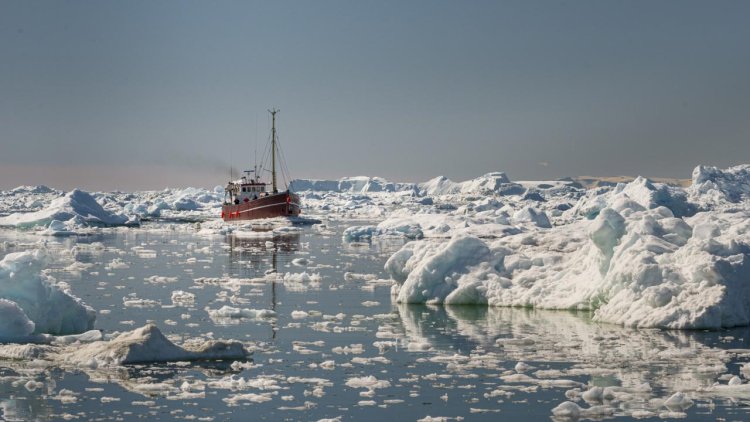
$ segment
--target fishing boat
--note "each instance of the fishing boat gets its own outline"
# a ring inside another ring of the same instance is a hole
[[[235,221],[282,217],[298,216],[300,212],[300,197],[291,191],[287,184],[285,190],[279,191],[277,183],[277,160],[280,156],[278,146],[278,142],[275,124],[276,116],[279,110],[273,109],[269,111],[272,119],[270,147],[271,175],[271,184],[261,181],[262,166],[259,172],[257,165],[254,170],[246,170],[244,175],[238,180],[230,180],[225,188],[225,198],[222,208],[221,216],[224,221]]]

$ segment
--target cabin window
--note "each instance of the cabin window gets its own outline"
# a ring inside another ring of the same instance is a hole
[[[242,192],[246,192],[246,188],[244,187],[242,187]]]

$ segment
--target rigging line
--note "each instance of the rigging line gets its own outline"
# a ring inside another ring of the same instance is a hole
[[[285,162],[283,150],[280,140],[277,137],[277,148],[279,157],[278,158],[280,171],[284,180],[286,180],[285,167]]]
[[[255,126],[254,147],[254,171],[257,172],[258,166],[257,146],[258,140],[258,117],[257,113],[258,112],[254,113],[255,121]],[[255,178],[257,179],[259,175],[255,174]]]
[[[285,183],[288,188],[288,183],[286,183],[287,180],[291,181],[291,173],[289,170],[283,150],[279,143],[279,151],[281,166],[282,176],[284,179]]]
[[[291,176],[287,165],[286,160],[280,140],[277,135],[277,149],[279,153],[280,169],[282,174],[282,178],[284,183],[288,190],[289,185],[288,181],[291,181]],[[278,135],[278,130],[277,133]]]
[[[289,183],[291,180],[290,173],[283,150],[280,139],[279,135],[279,131],[277,128],[276,133],[276,142],[278,157],[279,168],[281,175],[282,181],[287,190],[289,188]]]
[[[267,165],[271,158],[271,153],[272,143],[270,142],[271,134],[269,134],[268,138],[269,142],[267,142],[264,148],[264,151],[261,162],[261,172],[266,171],[267,173]]]

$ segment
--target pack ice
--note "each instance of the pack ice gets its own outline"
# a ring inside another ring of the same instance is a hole
[[[43,209],[31,212],[19,212],[0,218],[0,226],[10,226],[20,228],[29,228],[37,226],[47,226],[50,231],[63,233],[69,231],[75,227],[137,225],[138,221],[121,214],[104,209],[94,198],[91,194],[79,189],[75,189],[53,200]]]
[[[413,225],[424,233],[427,238],[407,243],[386,262],[385,269],[396,284],[392,289],[394,300],[400,303],[438,303],[454,305],[514,306],[593,311],[595,320],[628,326],[685,329],[730,327],[750,324],[750,166],[744,165],[724,170],[701,166],[695,169],[691,186],[685,189],[652,182],[643,178],[611,188],[588,190],[569,207],[559,207],[571,197],[549,195],[531,207],[529,200],[498,195],[496,186],[492,195],[506,202],[478,211],[474,205],[485,199],[464,198],[461,213],[421,210],[408,216]],[[462,190],[444,182],[432,181],[430,187],[439,192],[455,194]],[[387,218],[378,227],[393,225]],[[544,209],[552,216],[550,225]],[[408,218],[392,215],[391,220]]]

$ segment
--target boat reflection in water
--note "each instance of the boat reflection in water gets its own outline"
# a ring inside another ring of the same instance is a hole
[[[229,273],[234,277],[250,278],[261,277],[272,272],[278,272],[279,265],[285,265],[289,263],[295,254],[300,248],[300,233],[286,233],[282,236],[276,235],[271,231],[256,231],[260,236],[250,238],[237,236],[233,234],[227,235],[226,240],[229,251]]]
[[[282,236],[274,234],[272,230],[267,231],[256,231],[260,236],[250,238],[237,236],[232,233],[226,237],[227,245],[229,250],[228,257],[229,261],[228,268],[231,277],[243,279],[251,279],[260,280],[262,286],[270,286],[270,288],[263,288],[263,297],[259,302],[276,313],[278,298],[277,287],[279,274],[279,268],[288,265],[295,254],[300,248],[300,233],[286,233]],[[271,342],[275,341],[278,330],[277,322],[275,318],[270,321],[271,331]],[[236,323],[240,322],[231,320],[227,322]]]

